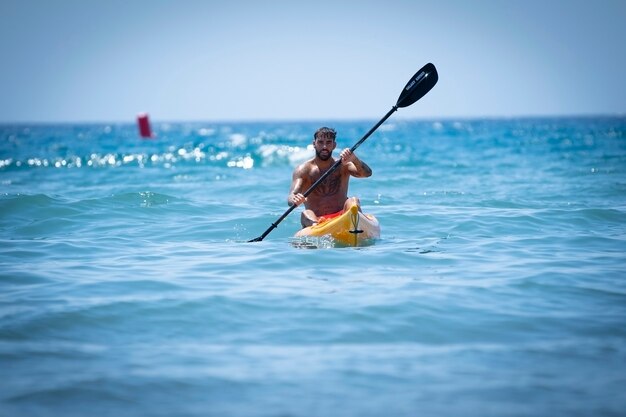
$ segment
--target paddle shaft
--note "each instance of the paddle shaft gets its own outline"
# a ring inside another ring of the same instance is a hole
[[[390,111],[377,123],[356,143],[349,149],[352,153],[399,108],[395,104]],[[342,161],[340,158],[317,180],[302,194],[306,197],[333,172],[341,165]],[[256,242],[261,241],[287,217],[297,206],[294,204],[287,209],[262,235],[257,238],[251,240],[248,242]]]

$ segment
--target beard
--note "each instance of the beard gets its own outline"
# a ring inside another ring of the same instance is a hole
[[[330,151],[320,151],[316,150],[316,156],[323,161],[329,160],[332,155],[332,152]]]

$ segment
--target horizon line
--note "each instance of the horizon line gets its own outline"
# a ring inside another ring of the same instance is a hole
[[[77,125],[128,124],[136,124],[138,114],[147,113],[152,125],[166,124],[197,123],[212,123],[216,124],[237,123],[247,124],[260,123],[288,123],[341,122],[354,122],[365,121],[369,122],[379,120],[372,117],[365,117],[325,118],[321,117],[311,118],[271,118],[255,119],[251,118],[197,119],[193,118],[187,119],[154,119],[148,112],[137,112],[132,118],[120,120],[34,120],[0,120],[0,125],[62,125],[73,124]],[[410,117],[399,115],[394,119],[405,121],[421,121],[428,122],[447,121],[470,120],[474,121],[485,120],[539,119],[561,119],[584,118],[621,118],[626,117],[626,112],[618,112],[614,113],[579,113],[559,114],[495,115],[473,116],[453,116],[449,115],[437,117],[429,116],[418,116]]]

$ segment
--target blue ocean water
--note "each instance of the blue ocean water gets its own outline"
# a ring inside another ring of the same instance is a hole
[[[391,119],[356,151],[374,170],[372,178],[352,180],[350,194],[359,196],[365,211],[376,215],[382,226],[382,238],[368,247],[301,249],[291,238],[299,226],[298,209],[262,242],[248,244],[284,212],[293,166],[311,156],[312,132],[324,123],[337,128],[339,148],[352,146],[376,121],[257,123],[156,123],[156,139],[139,140],[134,124],[0,125],[0,416],[590,416],[624,416],[626,405],[623,388],[626,384],[626,117],[416,121]]]

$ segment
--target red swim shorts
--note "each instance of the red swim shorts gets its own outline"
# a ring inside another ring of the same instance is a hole
[[[328,214],[321,216],[318,219],[318,224],[325,222],[341,215],[344,213],[344,210],[341,210],[337,212],[336,213]]]

